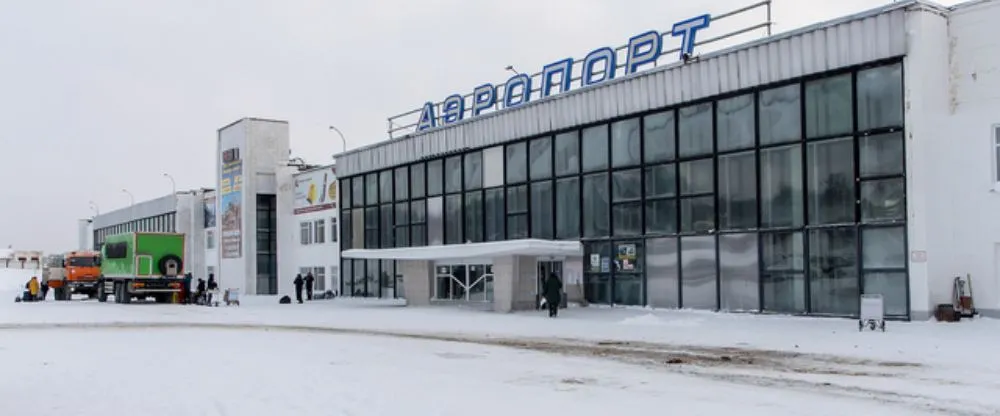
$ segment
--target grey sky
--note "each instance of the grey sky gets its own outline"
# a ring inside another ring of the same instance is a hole
[[[752,0],[713,0],[704,2],[591,0],[269,0],[25,0],[0,3],[0,46],[4,64],[0,69],[0,177],[4,182],[0,206],[0,246],[51,251],[72,249],[76,241],[76,219],[92,216],[88,201],[95,201],[103,212],[127,206],[126,187],[141,201],[170,193],[170,184],[163,173],[174,175],[179,189],[214,187],[215,129],[244,116],[284,119],[290,121],[293,153],[312,163],[328,163],[342,145],[326,127],[332,123],[344,131],[352,148],[386,139],[386,118],[455,93],[467,93],[483,82],[502,83],[509,74],[502,69],[509,64],[524,72],[536,72],[545,64],[569,56],[579,59],[595,47],[624,45],[630,36],[651,29],[666,30],[675,22],[703,13],[717,14],[756,2]],[[776,33],[882,4],[889,0],[774,0]],[[721,22],[712,30],[720,31],[740,22]]]

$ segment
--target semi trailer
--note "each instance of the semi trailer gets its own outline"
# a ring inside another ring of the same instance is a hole
[[[152,296],[158,304],[170,302],[175,294],[182,292],[184,281],[183,271],[185,246],[184,234],[174,233],[130,232],[107,237],[101,250],[101,274],[97,297],[100,302],[106,302],[109,294],[113,296],[115,303],[129,303],[133,300],[144,300]]]

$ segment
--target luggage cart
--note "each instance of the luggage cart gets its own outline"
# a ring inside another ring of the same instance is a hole
[[[882,332],[885,332],[886,323],[884,315],[884,300],[882,294],[862,294],[860,304],[860,318],[858,324],[859,332],[863,331],[866,326],[871,330],[881,329]]]

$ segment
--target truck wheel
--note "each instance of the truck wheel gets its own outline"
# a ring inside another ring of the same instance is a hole
[[[107,300],[107,294],[104,287],[104,282],[99,282],[99,283],[96,289],[96,294],[98,302],[105,303]]]
[[[177,276],[181,275],[183,268],[183,262],[177,255],[164,255],[158,263],[158,270],[162,276]]]

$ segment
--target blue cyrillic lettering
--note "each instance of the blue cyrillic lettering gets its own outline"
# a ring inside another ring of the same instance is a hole
[[[453,94],[445,99],[442,105],[442,120],[443,124],[450,124],[462,120],[464,117],[464,98],[458,94]]]
[[[418,131],[436,127],[437,124],[435,114],[435,106],[433,102],[428,102],[424,104],[422,109],[417,128]]]
[[[493,107],[496,102],[496,92],[495,88],[492,84],[486,83],[475,88],[473,96],[473,102],[472,115],[477,116],[484,111]]]
[[[710,24],[711,16],[707,14],[701,16],[695,17],[675,24],[672,29],[671,33],[673,37],[681,36],[680,59],[684,59],[685,54],[692,55],[695,45],[696,34],[698,30],[708,27]]]
[[[504,92],[504,108],[511,108],[525,104],[530,101],[531,87],[531,78],[525,74],[518,74],[510,78],[505,85]],[[517,93],[518,89],[521,92]]]
[[[581,86],[586,86],[595,84],[614,79],[616,66],[616,54],[614,50],[608,47],[603,47],[590,52],[585,58],[583,62],[581,81]],[[594,67],[602,61],[606,63],[600,79],[594,79]]]
[[[662,38],[660,33],[656,31],[649,31],[630,38],[627,49],[627,56],[625,70],[625,74],[631,74],[637,71],[639,66],[656,61],[662,50]]]
[[[571,57],[566,59],[551,63],[543,67],[542,76],[542,80],[541,97],[546,97],[551,95],[552,86],[559,85],[559,94],[569,90],[571,85],[573,60]],[[561,76],[559,84],[555,84],[553,78],[557,75]]]

